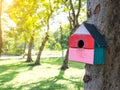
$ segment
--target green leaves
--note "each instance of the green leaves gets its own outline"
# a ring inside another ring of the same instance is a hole
[[[17,39],[20,43],[26,42],[24,41],[29,41],[30,37],[33,36],[34,36],[35,44],[37,44],[41,42],[42,41],[42,37],[44,37],[46,31],[50,29],[50,23],[48,22],[52,21],[57,14],[60,14],[64,12],[66,16],[66,17],[62,16],[64,17],[62,18],[66,18],[68,15],[69,17],[69,12],[70,12],[72,16],[72,11],[69,5],[70,5],[70,0],[37,0],[14,0],[12,6],[7,9],[9,10],[6,11],[13,22],[14,21],[16,23],[16,27],[14,29],[15,33],[13,35],[13,31],[9,30],[8,32],[5,32],[5,35],[10,34],[6,37],[9,38],[13,38],[13,41],[16,37],[14,36],[16,35],[20,37]],[[64,49],[67,45],[67,42],[69,34],[68,34],[70,31],[69,26],[62,25],[64,29],[63,31],[64,45],[65,46]],[[84,20],[85,20],[85,8],[83,3],[82,5],[81,12],[79,17],[78,20],[80,22]],[[52,39],[52,42],[57,43],[60,43],[60,30],[58,30],[56,36],[55,35],[53,36],[55,39],[56,40]],[[72,0],[73,6],[76,13],[78,6],[78,0]],[[56,20],[55,22],[60,23],[58,22],[61,22]],[[82,0],[82,2],[86,1],[84,0]],[[51,41],[49,45],[52,44]],[[58,37],[58,41],[56,37]],[[58,44],[56,45],[59,46]],[[72,18],[71,16],[70,18]],[[67,33],[66,31],[67,29]],[[66,27],[68,28],[65,28]]]

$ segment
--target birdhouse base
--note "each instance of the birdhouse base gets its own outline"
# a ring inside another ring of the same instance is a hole
[[[69,48],[69,53],[68,57],[70,61],[81,62],[89,64],[94,64],[94,49],[90,49],[76,48]]]

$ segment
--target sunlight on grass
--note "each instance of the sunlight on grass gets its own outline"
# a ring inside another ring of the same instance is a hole
[[[11,60],[0,60],[0,65],[4,65],[16,63],[20,61],[19,59],[13,60],[9,59]]]
[[[76,67],[73,65],[73,67],[72,68],[72,64],[75,64],[77,65],[77,63],[75,63],[69,62],[71,63],[71,67],[65,71],[60,71],[60,63],[62,63],[62,59],[56,58],[50,58],[48,59],[42,59],[43,63],[42,65],[38,66],[29,66],[28,63],[24,63],[25,60],[24,59],[16,60],[2,60],[0,64],[0,90],[82,90],[83,84],[82,80],[84,73],[84,69],[80,69],[81,67]],[[57,64],[55,63],[58,62]]]

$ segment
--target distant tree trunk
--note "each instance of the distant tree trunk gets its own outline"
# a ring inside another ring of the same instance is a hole
[[[25,41],[23,49],[23,59],[26,55],[26,51],[25,53],[27,44]]]
[[[0,55],[1,57],[3,43],[2,40],[2,29],[1,24],[1,20],[2,8],[2,0],[0,0]]]
[[[61,35],[60,42],[62,53],[62,57],[64,57],[64,53],[63,46],[63,31],[61,25],[60,27],[60,31]]]
[[[106,48],[105,57],[105,64],[103,65],[90,65],[86,64],[85,69],[86,67],[86,72],[84,78],[84,90],[120,90],[120,0],[88,0],[87,3],[87,10],[88,18],[87,22],[93,24],[98,28],[101,33],[105,38],[108,44],[108,47]]]
[[[34,39],[32,35],[29,43],[28,51],[27,58],[26,62],[32,62],[32,57],[31,56],[33,43]]]
[[[65,58],[61,67],[61,70],[66,70],[68,67],[68,48],[65,56]]]
[[[70,35],[77,29],[79,25],[78,21],[78,17],[80,12],[81,4],[81,0],[79,0],[77,12],[77,14],[74,13],[76,12],[73,5],[72,0],[68,1],[70,2],[70,6],[69,17],[68,17],[70,25],[70,31],[71,29]],[[66,70],[68,67],[68,48],[65,56],[65,58],[61,67],[61,70]],[[69,5],[68,7],[65,1],[64,3],[67,8],[69,8]],[[71,10],[71,14],[70,12]]]
[[[47,31],[46,34],[46,35],[42,42],[41,47],[40,45],[39,50],[35,63],[35,65],[40,65],[41,63],[40,64],[41,55],[46,43],[48,40],[49,35]]]
[[[49,9],[47,10],[48,14],[46,22],[47,27],[47,31],[45,36],[40,47],[39,46],[39,50],[35,63],[35,65],[40,65],[41,63],[40,64],[41,55],[47,41],[48,41],[49,37],[49,28],[50,30],[49,25],[50,17],[52,16],[53,10],[52,5],[50,1],[50,0],[49,1]]]

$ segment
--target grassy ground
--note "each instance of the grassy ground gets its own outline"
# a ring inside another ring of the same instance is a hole
[[[23,62],[26,60],[24,59],[18,59],[0,60],[0,90],[83,90],[83,85],[82,78],[84,74],[84,64],[77,63],[73,62],[69,62],[69,69],[65,70],[67,71],[62,71],[59,69],[61,66],[63,59],[61,58],[47,58],[45,59],[41,59],[42,65],[38,66],[30,66],[31,63],[28,63],[30,64]]]

